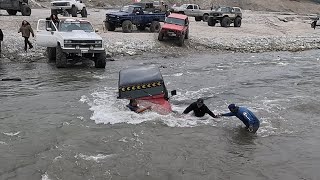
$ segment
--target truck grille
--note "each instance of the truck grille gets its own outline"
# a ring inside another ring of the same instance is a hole
[[[57,2],[52,4],[54,6],[68,6],[68,3],[66,2]]]
[[[97,40],[71,40],[71,42],[67,43],[65,43],[65,47],[70,47],[68,48],[72,47],[73,48],[78,46],[79,48],[83,48],[98,47],[102,47],[102,44],[100,43],[96,43]]]

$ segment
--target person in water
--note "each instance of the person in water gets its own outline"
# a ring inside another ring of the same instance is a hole
[[[260,123],[259,119],[249,110],[247,108],[243,107],[236,106],[235,104],[230,104],[228,107],[228,108],[230,111],[229,113],[219,114],[218,117],[223,116],[235,116],[238,118],[245,124],[248,131],[254,133],[259,129]]]
[[[141,113],[149,109],[151,109],[151,106],[148,106],[144,108],[139,107],[136,99],[130,99],[130,101],[128,105],[127,106],[130,110],[135,112],[137,113]]]
[[[195,102],[194,102],[187,107],[184,111],[183,114],[187,114],[191,111],[193,111],[194,115],[197,117],[203,117],[206,113],[210,115],[211,117],[216,118],[218,117],[211,111],[209,109],[204,103],[204,100],[201,98],[200,98]]]

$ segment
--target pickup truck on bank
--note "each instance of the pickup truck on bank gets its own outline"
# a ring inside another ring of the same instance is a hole
[[[197,21],[201,21],[202,20],[206,22],[208,19],[210,12],[212,12],[212,10],[202,10],[199,5],[195,4],[184,4],[178,7],[173,7],[171,8],[171,12],[183,14],[186,14],[184,15],[195,17],[196,22]]]
[[[121,27],[123,32],[126,33],[131,33],[133,29],[133,25],[135,25],[136,26],[138,30],[145,30],[145,28],[149,26],[150,32],[157,32],[159,31],[161,27],[160,22],[164,22],[166,15],[165,13],[157,13],[147,12],[142,10],[141,6],[132,5],[128,5],[121,8],[122,9],[118,12],[114,12],[108,13],[106,15],[106,19],[104,20],[105,28],[109,31],[115,31],[116,28]]]

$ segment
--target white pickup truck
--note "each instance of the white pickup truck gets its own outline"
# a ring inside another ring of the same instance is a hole
[[[95,68],[105,68],[106,64],[106,54],[103,43],[102,39],[95,31],[89,21],[85,19],[71,18],[62,17],[58,23],[54,23],[48,19],[42,19],[38,20],[37,28],[36,41],[37,45],[47,47],[47,54],[49,61],[57,63],[55,67],[62,68],[66,67],[68,62],[75,63],[82,60],[81,56],[82,57],[89,58],[95,62]]]
[[[65,16],[69,16],[70,13],[72,16],[73,17],[77,17],[77,14],[81,14],[82,17],[87,17],[87,12],[85,4],[81,1],[83,0],[55,0],[51,2],[51,14],[62,14]]]
[[[188,16],[196,17],[195,18],[195,20],[198,21],[202,21],[200,20],[207,21],[209,17],[209,13],[213,11],[211,10],[202,10],[199,5],[195,4],[184,4],[178,7],[173,7],[171,8],[171,12],[179,13],[184,14]]]

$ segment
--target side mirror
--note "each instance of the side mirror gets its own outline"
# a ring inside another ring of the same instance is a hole
[[[48,27],[45,29],[48,31],[52,31],[52,28]]]
[[[97,29],[95,29],[95,32],[99,32],[99,30]]]
[[[172,90],[171,92],[171,96],[177,95],[177,91],[176,90]]]

